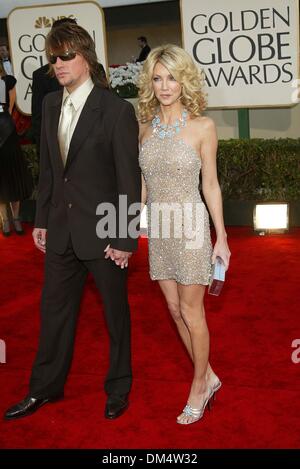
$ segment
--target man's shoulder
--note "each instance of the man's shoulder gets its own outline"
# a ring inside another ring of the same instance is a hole
[[[62,90],[54,91],[50,92],[46,94],[43,101],[44,101],[45,105],[49,106],[54,105],[61,103],[62,99],[63,90],[61,89]]]
[[[33,75],[32,73],[33,78],[39,78],[43,77],[48,73],[49,69],[49,65],[47,64],[39,68],[35,70],[34,69]]]
[[[123,110],[133,108],[132,104],[125,100],[125,99],[121,98],[115,93],[108,89],[102,88],[96,86],[96,92],[100,93],[102,98],[107,105],[108,105],[108,109],[113,109],[114,113],[116,110],[120,112]]]

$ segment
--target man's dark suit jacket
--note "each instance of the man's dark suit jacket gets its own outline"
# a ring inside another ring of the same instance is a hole
[[[142,49],[138,58],[136,61],[136,62],[140,62],[145,61],[151,50],[150,46],[147,43]]]
[[[47,229],[47,247],[59,254],[64,252],[71,236],[74,251],[80,259],[94,259],[104,257],[104,250],[108,243],[114,248],[131,252],[137,248],[137,239],[119,236],[117,222],[117,237],[99,239],[96,234],[96,226],[101,216],[96,215],[96,207],[103,202],[111,202],[116,208],[118,218],[119,214],[118,195],[123,194],[127,195],[127,205],[141,201],[141,177],[138,162],[138,126],[133,106],[108,90],[94,86],[84,106],[73,134],[65,168],[62,161],[57,137],[57,133],[62,101],[62,91],[48,94],[44,99],[42,122],[40,172],[35,227]],[[127,220],[132,220],[136,216],[130,215]]]
[[[32,124],[32,132],[35,142],[39,145],[41,129],[42,111],[42,106],[43,100],[46,95],[51,92],[57,91],[61,89],[60,85],[56,78],[49,75],[49,65],[47,64],[34,71],[32,77],[32,95],[31,108],[32,116],[31,120]]]

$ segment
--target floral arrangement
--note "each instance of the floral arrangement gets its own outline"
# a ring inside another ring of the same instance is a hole
[[[133,98],[137,97],[138,92],[137,83],[138,77],[143,65],[141,62],[133,63],[128,62],[124,65],[113,67],[109,67],[109,75],[110,83],[112,90],[116,92],[120,97],[127,98]]]

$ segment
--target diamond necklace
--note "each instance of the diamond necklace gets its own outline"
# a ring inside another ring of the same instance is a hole
[[[154,117],[152,121],[153,133],[158,135],[161,139],[163,139],[167,137],[172,137],[180,132],[181,128],[187,127],[186,126],[186,125],[188,113],[186,109],[183,109],[182,113],[181,118],[177,119],[174,123],[170,125],[166,124],[162,124],[160,118],[157,113]]]

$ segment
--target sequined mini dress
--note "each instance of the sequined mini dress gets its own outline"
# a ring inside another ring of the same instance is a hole
[[[208,213],[199,193],[199,178],[201,167],[201,159],[196,150],[182,139],[175,136],[161,138],[154,132],[141,146],[139,158],[140,166],[145,180],[147,191],[147,208],[150,275],[152,280],[172,279],[184,285],[197,284],[208,285],[211,271],[211,264],[212,248]]]

